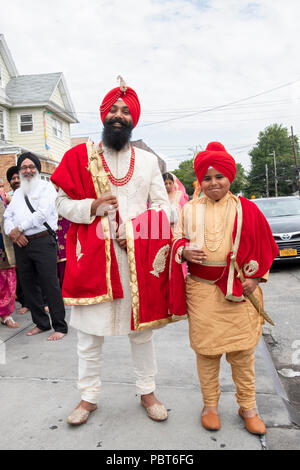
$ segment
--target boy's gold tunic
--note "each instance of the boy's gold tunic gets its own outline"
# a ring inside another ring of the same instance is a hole
[[[189,330],[191,346],[197,354],[208,355],[215,355],[235,351],[247,350],[256,346],[262,333],[261,323],[262,319],[249,300],[242,302],[233,302],[225,299],[224,295],[218,287],[209,281],[201,280],[188,275],[186,287],[188,312],[189,316]],[[237,198],[229,192],[221,200],[217,202],[205,196],[191,201],[185,205],[181,213],[175,232],[175,238],[185,237],[205,251],[207,258],[203,263],[225,267],[227,254],[232,250],[232,234],[236,213]],[[262,295],[259,287],[253,293],[262,300]],[[269,274],[265,274],[264,279],[266,280]]]

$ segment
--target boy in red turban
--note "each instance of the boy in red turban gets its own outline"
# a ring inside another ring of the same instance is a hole
[[[230,185],[235,178],[236,166],[233,157],[227,153],[223,145],[217,142],[213,142],[208,145],[206,150],[196,156],[194,164],[195,171],[203,196],[187,203],[182,210],[175,233],[175,256],[178,262],[188,262],[189,272],[186,287],[190,342],[196,354],[198,372],[204,403],[201,419],[202,425],[208,430],[218,430],[221,426],[218,410],[218,402],[220,394],[219,378],[220,360],[223,353],[231,365],[233,378],[237,389],[236,397],[240,407],[239,414],[244,420],[248,431],[257,434],[262,434],[266,432],[264,423],[256,412],[254,357],[255,348],[262,333],[263,318],[247,297],[253,293],[258,304],[262,306],[262,295],[258,283],[267,279],[269,269],[278,251],[269,226],[265,218],[254,203],[242,197],[237,197],[230,193]],[[232,255],[243,272],[246,279],[243,283],[238,278]]]

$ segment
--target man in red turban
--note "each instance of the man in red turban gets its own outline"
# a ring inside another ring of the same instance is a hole
[[[78,385],[81,392],[81,401],[67,419],[69,424],[78,425],[86,422],[91,411],[96,410],[101,390],[101,362],[102,348],[105,336],[128,335],[130,341],[134,368],[136,375],[136,394],[141,397],[141,402],[150,418],[159,422],[167,419],[167,411],[163,404],[158,401],[154,393],[155,385],[156,364],[152,339],[152,326],[146,330],[132,331],[132,302],[130,277],[126,234],[123,228],[127,222],[140,216],[147,210],[147,200],[151,200],[150,209],[163,208],[168,215],[169,209],[168,199],[156,156],[146,151],[132,146],[130,139],[133,128],[137,125],[140,115],[140,104],[136,92],[121,80],[120,86],[112,90],[104,97],[100,109],[100,113],[103,124],[102,142],[97,146],[90,142],[76,146],[66,153],[50,180],[59,187],[57,202],[58,213],[72,223],[68,231],[66,251],[67,262],[62,291],[65,303],[72,306],[70,323],[78,332],[79,378]],[[114,237],[115,227],[118,233]]]

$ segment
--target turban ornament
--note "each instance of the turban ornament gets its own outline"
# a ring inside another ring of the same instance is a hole
[[[218,171],[229,179],[230,183],[232,183],[235,177],[236,171],[236,166],[235,161],[231,155],[227,152],[225,148],[221,143],[217,142],[210,142],[205,151],[200,152],[196,155],[194,163],[194,167],[197,178],[200,184],[201,184],[209,168],[212,167]]]
[[[136,93],[132,88],[128,87],[122,77],[119,76],[116,78],[120,80],[120,85],[109,92],[107,94],[104,98],[100,107],[100,113],[102,122],[104,122],[106,116],[111,108],[118,99],[122,99],[128,107],[132,118],[134,127],[137,125],[140,115],[140,105],[138,97]]]

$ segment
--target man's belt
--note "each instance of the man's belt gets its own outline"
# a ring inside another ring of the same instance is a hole
[[[26,235],[26,237],[28,240],[33,239],[35,239],[43,237],[50,234],[49,233],[46,229],[46,231],[41,232],[31,235]]]
[[[194,263],[190,263],[189,261],[188,266],[189,272],[193,279],[194,278],[199,278],[194,280],[205,280],[210,282],[208,283],[214,283],[218,281],[222,276],[227,265],[223,266],[209,266],[201,264],[201,265]]]

